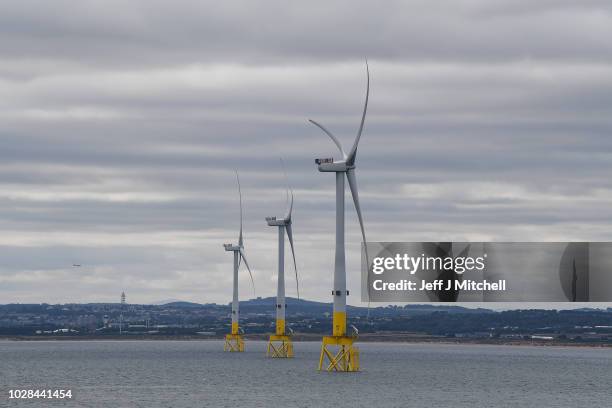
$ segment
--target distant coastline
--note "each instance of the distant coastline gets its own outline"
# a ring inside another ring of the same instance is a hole
[[[359,331],[359,341],[366,342],[477,344],[540,345],[582,346],[587,347],[606,346],[612,344],[612,309],[544,310],[535,309],[500,311],[484,309],[469,309],[456,305],[436,305],[427,304],[366,308],[347,307],[351,322]],[[174,302],[162,305],[114,304],[18,304],[0,305],[0,339],[33,340],[193,340],[220,339],[229,331],[229,305],[203,304]],[[322,336],[331,333],[331,304],[287,297],[288,317],[295,341],[321,341]],[[258,298],[240,303],[241,323],[247,339],[267,340],[270,333],[274,331],[273,298]]]
[[[612,348],[612,342],[606,343],[599,343],[564,341],[556,339],[550,340],[534,339],[530,340],[518,339],[478,338],[452,338],[416,335],[401,333],[395,333],[373,334],[369,333],[359,336],[358,341],[364,343],[424,344],[469,345],[527,346],[550,347],[576,347],[599,348]],[[114,336],[104,335],[97,336],[93,335],[69,336],[32,336],[0,335],[0,341],[24,341],[28,342],[49,341],[221,341],[223,336],[178,335],[158,336],[134,335],[118,335]],[[320,342],[323,335],[305,334],[295,334],[293,342]],[[268,335],[259,334],[244,335],[247,341],[268,341]]]

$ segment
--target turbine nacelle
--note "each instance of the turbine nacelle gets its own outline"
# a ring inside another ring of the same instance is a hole
[[[268,225],[271,226],[285,226],[291,223],[291,219],[289,218],[288,218],[267,217],[265,219]]]
[[[240,251],[241,247],[239,245],[229,244],[223,244],[224,247],[226,251]]]
[[[327,158],[325,159],[315,159],[315,162],[318,166],[318,170],[321,172],[345,172],[356,166],[352,165],[347,165],[346,160],[342,160],[334,161],[333,158]]]

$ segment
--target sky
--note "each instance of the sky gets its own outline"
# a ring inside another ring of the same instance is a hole
[[[231,300],[232,257],[221,244],[238,241],[239,211],[234,169],[240,172],[244,207],[245,252],[254,273],[257,297],[275,295],[277,233],[263,218],[285,213],[285,184],[279,158],[283,157],[295,198],[293,224],[302,298],[330,301],[334,253],[334,175],[317,171],[314,158],[338,156],[335,145],[307,119],[323,122],[350,149],[358,127],[365,94],[365,58],[371,73],[370,104],[357,159],[357,178],[368,241],[609,241],[612,227],[612,5],[606,1],[390,1],[382,3],[347,1],[284,2],[280,1],[108,1],[18,1],[0,2],[0,303],[116,302],[123,290],[131,304],[176,299],[205,303],[227,303]],[[360,230],[347,187],[347,273],[350,304],[359,304]],[[253,297],[247,272],[240,271],[241,298]],[[296,295],[291,262],[287,262],[287,296]]]

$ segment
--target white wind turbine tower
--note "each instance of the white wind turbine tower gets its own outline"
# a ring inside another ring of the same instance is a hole
[[[243,260],[250,276],[254,292],[254,280],[244,252],[243,233],[242,198],[238,173],[236,170],[236,176],[238,187],[240,206],[240,229],[238,243],[237,245],[231,244],[224,244],[224,250],[233,252],[233,295],[231,315],[232,320],[231,333],[226,335],[224,347],[224,351],[240,352],[244,351],[244,342],[239,325],[239,308],[238,285],[238,272],[241,260]]]
[[[312,120],[309,120],[330,137],[341,153],[342,158],[338,161],[332,158],[320,159],[315,159],[319,172],[334,172],[336,176],[336,237],[334,278],[332,296],[333,294],[333,335],[324,337],[320,355],[319,370],[322,369],[325,358],[329,359],[328,371],[359,371],[359,353],[357,347],[352,346],[357,335],[347,336],[346,303],[346,297],[349,293],[346,289],[345,238],[345,174],[348,181],[360,226],[364,244],[366,240],[361,211],[359,202],[355,170],[356,166],[355,162],[358,146],[363,129],[367,109],[369,93],[369,69],[366,61],[367,83],[365,101],[360,125],[352,147],[347,155],[344,150],[339,140],[327,129],[322,125]],[[329,351],[328,346],[336,348],[335,352]],[[366,262],[369,263],[367,253],[366,248]]]
[[[284,256],[285,232],[286,232],[291,248],[295,273],[298,299],[299,297],[299,285],[297,268],[293,241],[292,226],[293,192],[287,187],[287,196],[290,201],[286,213],[282,218],[274,217],[266,217],[267,225],[278,227],[278,272],[277,289],[276,312],[276,327],[275,334],[270,336],[267,351],[267,355],[271,357],[284,358],[289,358],[293,357],[293,346],[290,336],[286,334],[285,325],[285,312],[286,308],[285,291]]]

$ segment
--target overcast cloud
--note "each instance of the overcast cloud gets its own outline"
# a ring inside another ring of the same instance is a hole
[[[357,164],[360,194],[368,241],[514,240],[519,241],[610,240],[612,213],[612,5],[606,1],[547,1],[359,2],[351,1],[289,3],[280,1],[260,2],[144,1],[8,1],[0,7],[0,303],[117,301],[122,290],[133,304],[170,299],[224,303],[231,299],[231,256],[221,244],[236,241],[238,232],[238,200],[233,170],[240,172],[244,195],[246,252],[255,275],[258,296],[272,296],[275,291],[276,231],[265,224],[264,217],[283,214],[285,193],[279,158],[285,159],[289,180],[295,191],[294,228],[301,292],[304,298],[329,301],[334,241],[334,176],[317,172],[313,158],[338,155],[334,145],[306,119],[316,119],[338,134],[345,146],[351,145],[359,123],[364,94],[366,56],[371,69],[371,99]],[[347,258],[349,289],[358,294],[360,233],[352,204],[347,200]],[[240,272],[242,295],[252,296],[247,273]],[[288,277],[288,295],[295,296],[295,282]],[[359,304],[359,296],[350,296],[349,303]]]

